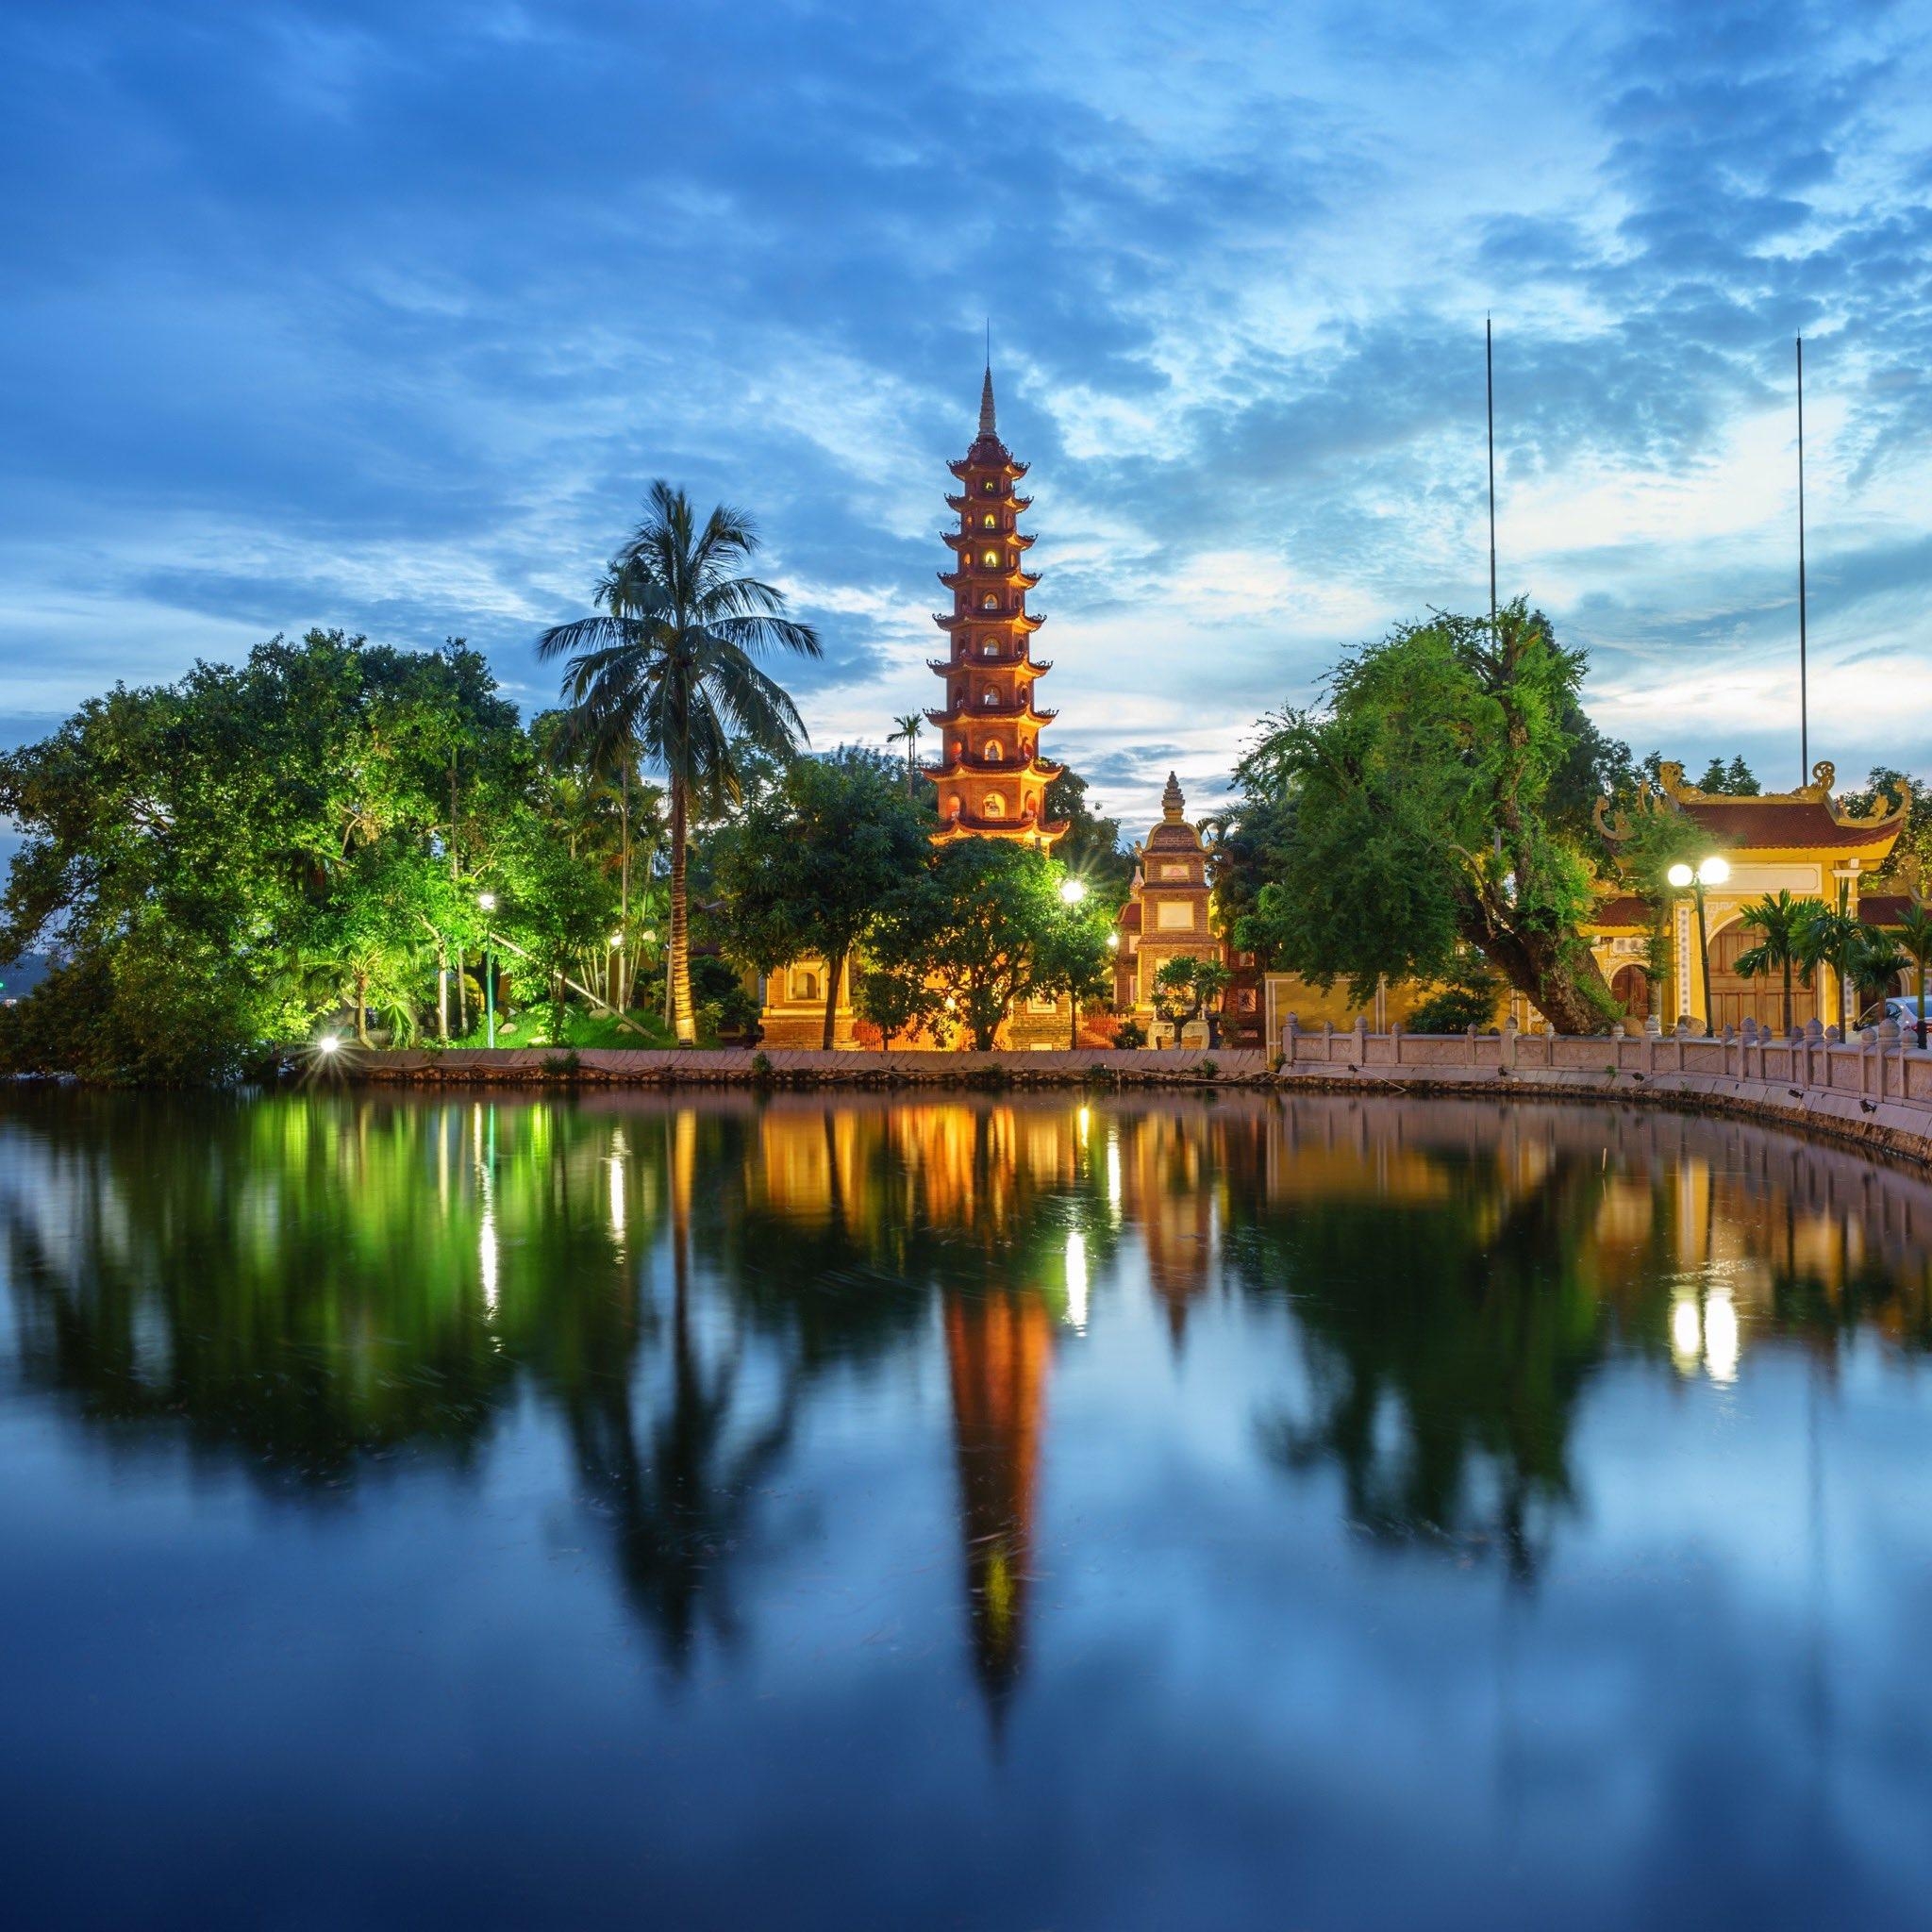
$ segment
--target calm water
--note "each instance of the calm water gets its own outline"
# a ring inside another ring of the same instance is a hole
[[[1932,1884],[1932,1188],[1769,1131],[1612,1109],[1342,1100],[886,1105],[296,1099],[175,1102],[47,1095],[0,1112],[0,1876],[8,1924],[142,1926],[1411,1927],[1925,1924]]]

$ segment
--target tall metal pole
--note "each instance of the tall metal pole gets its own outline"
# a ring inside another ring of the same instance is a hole
[[[1808,756],[1807,655],[1803,399],[1803,335],[1796,337],[1797,423],[1798,430],[1798,568],[1800,635],[1801,786],[1810,783],[1811,769]]]
[[[1493,628],[1497,610],[1496,533],[1493,406],[1492,326],[1490,316],[1486,315],[1486,395],[1487,416],[1490,560],[1490,613]]]

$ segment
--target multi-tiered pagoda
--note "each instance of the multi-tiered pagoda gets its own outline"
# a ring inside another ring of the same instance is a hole
[[[926,714],[941,732],[939,762],[924,769],[938,789],[939,841],[970,836],[1009,837],[1048,847],[1067,827],[1046,818],[1046,789],[1063,768],[1039,756],[1040,731],[1057,713],[1036,709],[1035,685],[1051,665],[1032,658],[1029,641],[1044,620],[1025,608],[1026,594],[1039,581],[1021,562],[1035,538],[1018,530],[1018,516],[1032,501],[1013,491],[1028,465],[1016,461],[997,435],[990,367],[983,387],[977,435],[963,459],[948,464],[962,491],[945,499],[960,521],[944,538],[955,552],[955,567],[939,575],[955,597],[953,610],[934,617],[951,643],[948,658],[927,660],[945,684],[945,703]]]

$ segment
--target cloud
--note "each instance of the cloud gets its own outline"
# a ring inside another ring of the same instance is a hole
[[[1132,821],[1155,813],[1166,759],[1211,786],[1260,709],[1311,697],[1337,652],[1433,605],[1475,609],[1487,598],[1481,317],[1495,313],[1502,569],[1593,653],[1593,698],[1613,726],[1686,751],[1763,741],[1793,709],[1790,337],[1807,334],[1819,726],[1841,764],[1918,757],[1932,708],[1885,671],[1924,649],[1932,344],[1926,47],[1905,10],[1874,6],[1324,7],[1290,15],[1201,8],[1137,21],[1074,0],[1039,9],[1022,59],[970,58],[991,28],[970,7],[821,8],[754,0],[724,35],[712,15],[580,1],[540,8],[347,0],[319,14],[171,1],[14,11],[0,26],[0,708],[40,711],[321,621],[418,645],[468,634],[522,697],[547,690],[529,642],[575,611],[658,474],[758,513],[770,573],[825,637],[826,658],[794,677],[817,741],[869,735],[928,696],[946,461],[971,436],[982,320],[991,315],[1003,434],[1029,460],[1059,744]]]

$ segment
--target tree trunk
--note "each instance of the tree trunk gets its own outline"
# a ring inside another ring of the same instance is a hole
[[[1793,1017],[1792,961],[1788,953],[1783,961],[1783,1029],[1787,1039],[1791,1031]]]
[[[368,1033],[366,998],[367,976],[359,974],[355,977],[355,1029],[358,1045],[367,1048],[373,1045]]]
[[[835,1044],[836,1016],[840,991],[846,964],[846,954],[841,953],[828,960],[827,984],[822,1031],[822,1051],[832,1051]]]
[[[1079,1043],[1080,1001],[1078,993],[1070,990],[1069,994],[1071,1010],[1069,1050],[1077,1050]]]
[[[1589,952],[1568,958],[1555,935],[1524,932],[1486,921],[1479,908],[1463,924],[1463,937],[1477,948],[1516,991],[1531,1001],[1557,1034],[1592,1036],[1607,1024],[1608,989]],[[1602,1003],[1591,996],[1591,985],[1602,991]]]
[[[449,1039],[448,1011],[449,974],[447,949],[439,939],[438,947],[438,1003],[437,1023],[439,1042],[446,1044]]]
[[[629,890],[631,867],[631,845],[629,796],[628,751],[621,776],[621,906],[620,927],[624,941],[613,961],[616,982],[611,1004],[621,1009],[628,1006],[630,942]]]
[[[685,782],[674,774],[671,785],[671,845],[670,922],[668,970],[671,1025],[678,1045],[695,1045],[695,1026],[691,1005],[687,898],[688,799]]]

